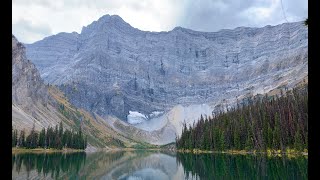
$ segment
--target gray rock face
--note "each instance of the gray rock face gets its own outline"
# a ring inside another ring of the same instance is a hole
[[[200,32],[178,27],[168,32],[155,32],[141,31],[132,27],[118,16],[105,15],[98,20],[83,28],[81,33],[61,33],[27,45],[27,57],[35,63],[45,81],[57,85],[74,105],[103,116],[114,115],[125,121],[129,111],[135,111],[145,114],[150,114],[155,111],[168,111],[177,104],[186,105],[220,102],[231,97],[241,97],[247,95],[267,92],[281,85],[291,87],[308,74],[308,31],[302,22],[288,23],[275,26],[266,26],[262,28],[254,28],[240,27],[232,30],[226,29],[216,32]]]
[[[35,122],[35,129],[40,131],[42,127],[54,126],[59,123],[61,120],[57,114],[59,113],[55,109],[56,103],[53,99],[49,94],[48,90],[40,76],[40,74],[36,68],[34,64],[27,59],[25,51],[25,47],[12,35],[12,124],[15,129],[20,129],[30,130]]]
[[[39,104],[39,103],[43,105],[48,103],[49,101],[52,102],[48,93],[47,89],[36,68],[35,65],[28,60],[25,53],[25,48],[12,34],[12,102],[22,107],[26,107],[35,104]]]
[[[116,132],[99,117],[99,115],[91,114],[85,111],[80,111],[74,110],[72,105],[68,101],[55,87],[50,87],[46,86],[40,76],[40,74],[34,64],[27,59],[24,45],[21,43],[12,35],[12,123],[13,129],[21,130],[25,130],[28,135],[34,124],[35,130],[40,131],[43,127],[47,128],[48,126],[53,127],[62,122],[65,129],[79,130],[75,128],[77,123],[81,124],[84,134],[88,135],[89,138],[87,151],[91,151],[99,147],[108,147],[111,143],[104,140],[107,138],[112,137],[126,144],[136,144],[136,142],[132,141],[132,137],[129,138],[115,134]],[[124,107],[124,101],[121,101],[121,95],[116,93],[113,97],[111,103],[111,108],[112,112],[121,112],[121,108],[118,107]],[[59,103],[65,105],[64,111],[59,110]],[[74,117],[78,117],[77,119],[82,122],[76,122]]]

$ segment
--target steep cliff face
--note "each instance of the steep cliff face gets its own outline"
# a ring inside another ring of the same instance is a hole
[[[211,33],[199,32],[178,27],[168,32],[151,32],[141,31],[132,27],[117,16],[106,15],[86,27],[83,27],[81,34],[73,33],[61,33],[44,39],[33,44],[27,45],[27,55],[40,69],[41,75],[45,81],[59,85],[60,88],[75,105],[97,113],[101,115],[111,114],[125,120],[130,111],[137,111],[147,114],[157,111],[166,111],[178,104],[187,104],[215,102],[249,93],[262,93],[267,92],[284,82],[289,86],[297,80],[302,78],[307,74],[308,32],[301,22],[285,24],[260,28],[248,28],[242,27],[231,30],[223,30]]]
[[[26,57],[25,51],[25,47],[12,35],[12,104],[12,120],[13,126],[18,129],[22,129],[25,128],[26,130],[30,129],[35,121],[35,127],[38,131],[41,127],[58,124],[59,120],[61,120],[57,115],[57,111],[54,111],[55,102],[49,94],[48,90],[40,76],[34,64],[29,61]]]
[[[177,120],[168,120],[169,113],[174,109],[187,109],[191,111],[198,109],[202,112],[201,108],[187,108],[194,106],[206,106],[205,114],[211,114],[213,110],[217,110],[219,104],[229,104],[247,96],[266,93],[273,89],[280,87],[292,87],[308,75],[308,31],[302,22],[281,24],[276,26],[266,26],[262,28],[253,28],[241,27],[231,30],[223,30],[216,32],[200,32],[178,27],[168,32],[155,32],[141,31],[132,27],[118,16],[105,15],[98,20],[83,28],[81,33],[61,33],[48,37],[43,40],[27,45],[27,56],[40,68],[40,72],[45,81],[58,85],[72,103],[76,106],[98,114],[105,118],[109,115],[113,115],[125,121],[139,123],[134,126],[144,129],[152,125],[151,121],[165,127],[165,121],[180,124],[183,119]],[[137,113],[139,117],[131,117]],[[179,133],[180,128],[175,129]],[[144,126],[145,122],[149,126]]]
[[[38,103],[47,104],[49,100],[49,97],[46,86],[45,86],[41,77],[34,64],[27,60],[25,53],[25,47],[19,42],[17,40],[13,35],[12,38],[12,99],[13,103],[18,104],[24,106]]]
[[[97,115],[95,115],[84,110],[75,108],[59,90],[53,86],[46,86],[41,78],[36,66],[26,58],[25,48],[12,34],[12,124],[14,129],[30,131],[34,124],[37,131],[41,130],[44,126],[46,128],[49,126],[53,127],[61,122],[63,122],[65,128],[76,130],[78,130],[80,123],[84,134],[88,135],[89,149],[93,149],[96,147],[130,147],[140,142],[139,140],[136,141],[119,134],[115,131]]]

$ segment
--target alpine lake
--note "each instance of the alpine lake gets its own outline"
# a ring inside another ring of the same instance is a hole
[[[80,179],[133,180],[162,180],[203,179],[233,179],[237,180],[242,179],[300,179],[308,179],[308,160],[307,156],[298,156],[294,157],[282,156],[268,156],[264,154],[235,155],[219,153],[203,154],[182,153],[145,150],[135,150],[133,151],[114,151],[87,153],[83,152],[69,153],[16,153],[12,154],[12,179]]]

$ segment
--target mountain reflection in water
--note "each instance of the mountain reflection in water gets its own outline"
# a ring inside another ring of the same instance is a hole
[[[307,157],[301,157],[290,158],[284,157],[269,157],[262,155],[238,155],[216,154],[185,154],[167,153],[155,151],[116,151],[114,152],[78,153],[61,153],[35,154],[29,153],[12,155],[12,179],[109,179],[118,179],[122,180],[141,179],[145,180],[198,179],[307,179]]]

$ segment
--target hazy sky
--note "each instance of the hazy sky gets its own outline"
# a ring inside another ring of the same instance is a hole
[[[108,14],[112,15],[116,14],[120,16],[133,27],[143,30],[154,31],[169,31],[178,26],[201,31],[213,32],[222,29],[228,29],[240,26],[261,27],[268,25],[274,25],[286,22],[285,17],[289,22],[302,21],[308,16],[308,0],[282,0],[283,5],[281,8],[281,0],[12,0],[12,26],[13,34],[17,37],[19,41],[26,43],[31,43],[57,33],[62,32],[71,32],[75,31],[80,33],[83,26],[86,26],[103,15]]]

